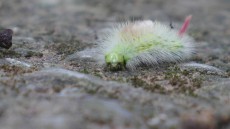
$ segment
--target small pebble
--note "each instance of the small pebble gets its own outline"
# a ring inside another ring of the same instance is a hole
[[[10,29],[5,29],[1,31],[0,32],[0,47],[7,49],[9,49],[12,45],[12,39],[13,31]]]

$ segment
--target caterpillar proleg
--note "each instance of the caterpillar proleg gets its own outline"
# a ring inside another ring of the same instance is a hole
[[[109,30],[109,32],[104,36],[102,40],[98,41],[98,46],[102,59],[106,64],[106,65],[111,71],[117,70],[121,70],[126,68],[131,69],[135,69],[141,64],[154,65],[158,65],[163,62],[180,62],[191,57],[194,52],[194,41],[191,37],[186,34],[192,16],[187,16],[180,30],[173,29],[169,26],[157,21],[146,20],[142,21],[129,22],[123,23]]]

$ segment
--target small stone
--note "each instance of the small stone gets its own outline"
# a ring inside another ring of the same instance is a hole
[[[12,45],[12,39],[13,31],[10,29],[5,29],[1,31],[0,34],[0,47],[7,49],[9,49]]]

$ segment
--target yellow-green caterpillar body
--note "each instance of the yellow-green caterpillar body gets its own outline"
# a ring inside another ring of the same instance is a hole
[[[159,64],[163,62],[179,62],[186,59],[190,58],[194,52],[194,47],[193,43],[194,41],[192,38],[185,34],[192,16],[188,16],[185,21],[180,30],[173,29],[168,26],[161,23],[157,21],[153,21],[147,20],[143,21],[129,22],[121,24],[111,29],[102,40],[98,42],[100,52],[102,59],[110,70],[121,70],[125,68],[132,69],[136,69],[139,64],[143,64],[152,65]]]

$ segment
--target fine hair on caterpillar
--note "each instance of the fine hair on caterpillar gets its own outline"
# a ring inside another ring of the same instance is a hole
[[[144,64],[149,66],[158,65],[164,62],[181,62],[189,58],[193,55],[194,51],[194,41],[191,37],[186,34],[192,16],[187,16],[181,28],[178,30],[173,27],[172,22],[170,22],[170,25],[166,25],[160,22],[148,20],[129,22],[122,23],[117,25],[112,28],[97,42],[98,46],[99,55],[96,56],[99,62],[104,62],[109,70],[114,71],[128,69],[135,70],[140,64]]]

